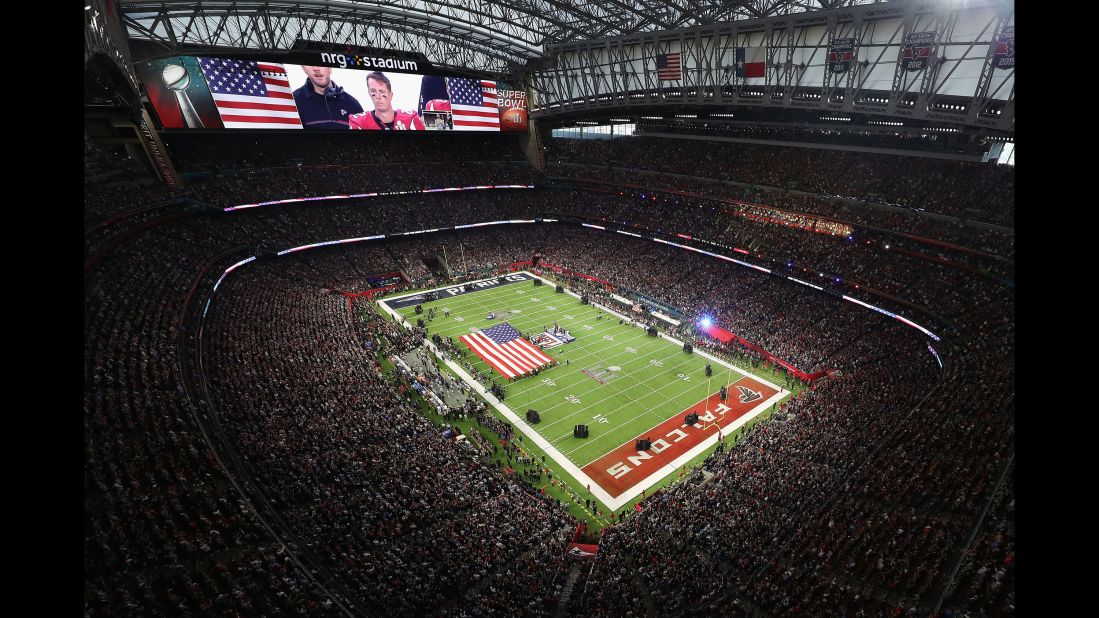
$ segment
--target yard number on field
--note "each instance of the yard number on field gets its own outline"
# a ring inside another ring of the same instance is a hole
[[[577,397],[573,395],[569,395],[565,397],[565,398],[568,402],[576,404],[580,404],[580,399]]]
[[[607,418],[602,414],[596,414],[596,415],[592,417],[594,422],[603,423],[609,423],[609,419]]]

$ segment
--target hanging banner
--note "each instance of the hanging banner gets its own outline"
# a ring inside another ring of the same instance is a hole
[[[910,71],[917,71],[926,69],[930,60],[932,51],[935,45],[937,32],[921,32],[919,33],[910,33],[905,36],[903,44],[900,63],[903,70]]]
[[[993,67],[999,69],[1014,69],[1014,25],[1004,29],[995,44],[992,62]]]
[[[833,73],[845,73],[849,71],[854,57],[855,38],[840,38],[831,40],[828,56],[828,70]]]
[[[136,124],[143,144],[149,157],[152,161],[159,177],[171,189],[177,189],[180,183],[174,168],[167,156],[158,135],[150,128],[151,122],[147,111],[143,109],[141,115]]]

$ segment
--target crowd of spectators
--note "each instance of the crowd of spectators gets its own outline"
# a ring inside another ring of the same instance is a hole
[[[370,164],[402,164],[415,167],[427,162],[448,162],[525,161],[513,136],[492,136],[499,139],[485,139],[484,135],[453,133],[402,134],[398,133],[366,134],[327,133],[322,135],[304,132],[274,135],[254,134],[242,135],[230,133],[196,135],[179,133],[167,136],[166,143],[169,153],[181,172],[209,171],[306,166],[346,166]]]
[[[975,618],[1010,615],[1014,614],[1014,565],[1015,561],[1014,480],[1012,466],[1002,487],[998,493],[982,528],[964,558],[960,570],[949,591],[943,609],[943,616],[951,618],[967,615]]]
[[[300,549],[272,537],[237,490],[196,423],[177,371],[176,338],[180,306],[202,262],[192,247],[209,247],[220,239],[191,235],[204,227],[193,223],[172,230],[156,231],[137,245],[120,247],[88,274],[85,299],[84,494],[85,616],[243,616],[307,611],[320,616],[334,605],[291,560]]]
[[[927,615],[937,589],[950,573],[953,557],[977,519],[983,497],[1002,462],[1011,431],[1010,375],[975,382],[971,371],[952,372],[924,402],[927,384],[937,381],[924,351],[907,344],[899,333],[878,331],[857,341],[834,359],[846,370],[824,382],[742,437],[735,448],[710,458],[704,466],[716,475],[700,487],[685,484],[645,501],[643,513],[606,532],[603,542],[604,563],[595,571],[593,585],[600,592],[587,600],[586,614],[617,615],[616,603],[642,585],[660,615],[680,613],[693,606],[705,614],[733,605],[736,615]],[[983,355],[976,364],[990,376],[1004,369],[1002,357]]]
[[[444,440],[435,424],[415,413],[410,388],[383,375],[372,353],[361,344],[346,302],[336,295],[324,295],[308,283],[294,283],[295,271],[326,270],[329,259],[304,257],[248,269],[229,282],[209,326],[211,389],[225,426],[251,475],[273,498],[273,502],[307,546],[356,587],[359,598],[388,613],[419,615],[434,611],[476,586],[493,588],[492,578],[505,578],[521,555],[561,547],[572,522],[555,501],[543,500],[451,441]],[[484,615],[513,615],[511,602],[502,603]]]
[[[130,148],[120,145],[106,145],[94,143],[85,136],[84,143],[84,181],[85,189],[92,188],[112,183],[126,183],[155,181],[154,176],[147,159],[137,146]],[[141,156],[134,156],[135,152]]]
[[[369,276],[399,270],[418,283],[451,272],[429,273],[423,258],[443,254],[450,271],[493,271],[540,253],[544,262],[604,279],[617,294],[636,292],[679,309],[691,321],[702,314],[804,370],[840,369],[742,435],[736,447],[714,455],[686,481],[643,501],[642,512],[605,531],[598,561],[569,606],[583,615],[624,616],[635,600],[666,616],[710,608],[743,613],[866,616],[924,612],[943,587],[1008,459],[1014,433],[1013,292],[992,279],[837,236],[743,215],[710,216],[703,205],[608,194],[506,191],[259,208],[223,215],[178,217],[95,245],[105,255],[87,270],[85,316],[85,615],[335,614],[338,603],[364,603],[387,614],[550,615],[562,577],[562,549],[575,523],[555,501],[541,498],[475,451],[442,438],[439,428],[416,412],[419,402],[406,380],[384,373],[369,337],[400,353],[415,350],[416,336],[371,313],[355,313],[338,291],[366,290]],[[691,235],[837,272],[942,312],[954,325],[937,348],[947,366],[941,373],[923,334],[840,299],[739,266],[646,240],[559,224],[515,224],[342,245],[249,264],[222,282],[203,334],[211,401],[201,410],[189,396],[180,374],[178,319],[198,272],[227,249],[271,248],[472,222],[533,218],[551,210]],[[1009,481],[946,597],[951,612],[1011,612],[1014,604],[1013,496]],[[218,427],[242,467],[229,467],[208,441],[207,409],[218,415]],[[298,562],[313,557],[342,583],[326,589]],[[259,487],[286,528],[266,525],[271,519],[239,476]],[[219,190],[225,201],[263,195],[230,179]],[[292,171],[258,171],[256,178],[304,177]]]
[[[867,127],[827,128],[809,125],[801,126],[777,126],[747,121],[733,122],[694,120],[677,120],[647,121],[638,121],[636,135],[659,133],[729,137],[752,139],[846,145],[980,155],[988,151],[989,146],[975,141],[972,136],[929,130],[911,129],[891,131],[877,130]]]
[[[265,207],[219,216],[220,228],[254,229],[273,251],[315,242],[514,218],[529,220],[552,210],[627,225],[637,225],[669,235],[684,232],[695,240],[677,239],[713,251],[709,238],[751,252],[746,258],[792,276],[808,278],[831,290],[867,297],[866,290],[878,290],[922,309],[928,315],[950,318],[977,302],[990,303],[1007,292],[970,272],[889,249],[879,239],[838,237],[771,222],[715,213],[704,205],[692,205],[678,195],[643,201],[615,195],[508,190],[435,195],[412,199],[366,199],[287,207]],[[820,330],[802,328],[817,321],[814,312],[780,307],[745,307],[744,296],[731,289],[711,303],[704,292],[724,286],[720,272],[703,266],[711,259],[691,253],[682,258],[648,241],[622,237],[620,242],[593,249],[573,228],[533,223],[486,228],[480,236],[444,233],[386,239],[386,248],[401,242],[401,249],[377,254],[371,264],[347,264],[363,281],[370,274],[401,271],[410,282],[425,284],[438,276],[489,271],[501,264],[527,260],[541,248],[567,268],[580,261],[593,264],[592,274],[634,289],[636,273],[660,273],[661,286],[653,295],[664,302],[683,305],[724,320],[745,337],[756,342],[773,341],[775,354],[799,365],[818,361],[795,350],[799,344],[813,350],[812,340]],[[739,325],[748,309],[775,316],[775,326]],[[871,297],[872,302],[911,313],[911,306]],[[760,285],[779,285],[762,276]],[[848,308],[828,317],[837,320]],[[621,255],[631,255],[630,262],[617,259]],[[783,319],[788,312],[799,319]],[[299,220],[307,220],[308,233]],[[439,272],[427,269],[430,262]]]
[[[85,228],[98,223],[113,214],[143,205],[148,205],[164,199],[169,193],[156,178],[143,152],[135,157],[135,152],[141,149],[137,146],[105,145],[93,143],[85,136],[84,147],[84,175],[85,207],[84,218]]]
[[[622,170],[591,165],[563,164],[548,165],[549,174],[589,191],[608,191],[641,199],[672,200],[676,203],[711,209],[715,212],[742,212],[746,215],[753,211],[767,212],[767,218],[780,217],[811,220],[826,233],[830,230],[825,224],[830,220],[839,225],[854,228],[855,232],[883,234],[898,240],[911,239],[926,249],[932,244],[944,250],[965,253],[967,248],[988,254],[984,262],[1006,261],[1014,252],[1014,236],[1009,230],[987,227],[975,227],[950,218],[924,216],[911,209],[877,206],[847,199],[765,187],[751,186],[707,178],[674,176],[641,170],[630,170],[630,183],[622,184]],[[943,243],[964,248],[953,249]]]
[[[731,470],[715,477],[713,488],[700,493],[688,484],[648,502],[653,512],[609,531],[602,547],[608,562],[596,569],[583,612],[616,615],[622,599],[637,597],[631,572],[646,571],[647,593],[661,613],[683,611],[683,599],[735,600],[744,611],[865,614],[901,609],[922,616],[929,596],[949,572],[951,556],[978,516],[981,497],[1000,466],[1012,431],[1011,319],[1004,316],[989,320],[1010,306],[1010,298],[972,303],[954,317],[971,329],[971,337],[947,353],[953,360],[942,387],[920,405],[928,385],[937,381],[935,360],[898,325],[885,327],[845,303],[800,295],[796,289],[745,269],[723,271],[714,261],[628,238],[601,245],[597,231],[529,232],[486,239],[492,256],[511,240],[518,251],[538,246],[544,261],[621,283],[618,293],[626,287],[676,304],[663,290],[694,290],[703,297],[686,301],[713,308],[725,296],[739,299],[742,309],[720,314],[719,322],[800,362],[799,352],[813,350],[841,372],[796,401],[727,454],[707,464],[711,471]],[[701,562],[713,562],[722,575],[685,592],[683,583]],[[769,538],[794,540],[779,562],[767,563]],[[974,299],[999,297],[993,283],[973,286]],[[686,270],[694,277],[680,289],[669,285]],[[839,495],[829,511],[803,512]],[[466,252],[475,260],[480,242],[466,240]],[[687,522],[716,522],[698,529]],[[756,586],[754,575],[766,573]]]
[[[189,200],[221,208],[279,200],[396,191],[417,191],[434,188],[500,185],[531,185],[536,178],[525,163],[491,162],[487,163],[424,163],[411,170],[402,164],[389,164],[348,168],[335,167],[271,168],[224,175],[191,185],[176,191],[154,188],[135,193],[116,187],[86,194],[86,212],[91,213],[88,223],[98,222],[119,211],[176,200]]]
[[[389,139],[357,139],[361,135],[295,135],[262,136],[174,134],[166,143],[178,171],[191,180],[174,191],[156,182],[146,161],[135,159],[122,147],[97,145],[85,138],[85,227],[98,223],[117,213],[174,200],[186,199],[223,207],[281,199],[389,191],[409,191],[444,187],[510,184],[533,184],[539,176],[526,162],[511,135],[495,142],[460,135],[404,136],[381,136]]]
[[[837,150],[824,150],[741,143],[715,142],[649,137],[633,137],[607,140],[552,139],[548,144],[547,161],[576,163],[643,170],[735,181],[752,185],[786,188],[821,194],[887,203],[1012,227],[1014,214],[1014,167],[912,156],[886,155]],[[937,182],[948,177],[949,182]]]

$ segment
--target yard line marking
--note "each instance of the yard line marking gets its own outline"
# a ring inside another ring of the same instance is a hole
[[[453,329],[446,327],[440,327],[433,329],[433,334],[438,334],[444,337],[449,337],[459,333],[465,333],[470,324],[464,322]],[[537,323],[545,320],[546,318],[537,319],[534,323],[534,328],[519,328],[524,323],[529,321],[530,315],[528,314],[527,318],[509,318],[505,320],[520,330],[534,331],[541,332],[542,329],[538,328]],[[597,314],[591,317],[580,320],[574,320],[562,326],[567,326],[569,330],[575,330],[574,325],[597,321]],[[429,321],[425,321],[425,325],[430,329],[434,323]],[[612,326],[617,325],[610,321],[608,325]],[[491,327],[486,325],[485,328]]]
[[[612,432],[597,436],[565,454],[569,454],[587,446],[598,443],[602,440],[615,434],[617,429],[628,425],[638,419],[650,414],[660,414],[659,409],[693,391],[698,385],[691,385],[687,389],[677,393],[659,402],[653,407],[649,407],[645,404],[630,402],[604,413],[604,417],[609,418],[614,413],[633,406],[643,410],[625,421],[618,424]],[[656,393],[669,387],[676,385],[680,381],[674,381],[651,392]],[[553,440],[554,445],[569,437],[569,433]],[[706,393],[707,397],[714,393]],[[738,379],[746,376],[739,376]]]
[[[543,401],[552,397],[557,397],[562,388],[567,389],[584,382],[584,378],[581,376],[576,384],[563,384],[559,386],[557,393],[549,393],[543,396],[527,401],[522,405],[533,407]],[[592,407],[617,396],[627,396],[625,392],[634,387],[630,386],[617,393],[613,393],[609,396],[605,397],[578,410],[571,412],[569,416],[570,418]],[[589,353],[576,358],[578,361],[585,358],[596,355],[600,355],[606,349],[598,341],[594,341],[589,345],[583,347],[590,348],[594,348],[598,346],[600,348]],[[513,399],[541,386],[537,383],[532,383],[532,385],[517,392],[508,393],[513,397]],[[661,351],[657,348],[628,362],[641,359]],[[506,287],[484,291],[487,292],[495,292],[499,289],[501,295],[510,293]],[[548,411],[564,405],[566,404],[561,403],[552,405],[544,410]],[[566,419],[560,419],[559,421],[555,421],[540,429],[544,430],[557,423],[561,422]],[[612,356],[607,360],[612,360],[629,353],[624,352]],[[677,363],[674,368],[678,369],[690,362],[689,358],[688,361],[681,363]],[[598,305],[594,305],[591,309],[598,313],[602,312]],[[486,305],[490,303],[495,303],[498,301],[494,299],[481,304]],[[631,342],[639,338],[644,338],[644,335],[640,335],[629,340]],[[640,386],[645,384],[649,381],[642,381],[633,386]],[[660,388],[657,392],[675,383],[672,382]],[[573,352],[577,351],[582,347],[572,347],[571,351]],[[614,409],[613,411],[617,411],[626,406],[624,405]],[[669,358],[675,354],[663,356],[664,359]],[[477,293],[471,293],[470,296],[475,296]],[[570,360],[572,360],[572,355],[570,355]],[[591,320],[583,320],[587,322]],[[637,417],[631,420],[631,421],[636,419]],[[613,322],[609,323],[613,325]]]
[[[555,315],[560,316],[561,308],[551,310],[547,309],[532,312],[516,314],[504,314],[510,316],[516,316],[514,321],[520,321],[524,322],[533,320],[534,322],[545,320],[545,316]],[[493,305],[500,304],[502,301],[496,300],[497,296],[493,296],[493,300],[488,300],[468,307],[464,306],[459,306],[456,308],[451,308],[452,312],[461,312],[465,313],[482,311]],[[588,310],[590,315],[597,316],[605,313],[593,307]],[[589,319],[585,319],[580,322],[587,322],[592,321]],[[404,308],[413,312],[415,308]],[[416,317],[413,313],[405,317]],[[496,290],[486,290],[485,293],[491,292]],[[477,293],[469,294],[474,297]],[[443,322],[447,319],[443,317]],[[563,318],[558,317],[559,320]]]
[[[624,352],[619,354],[603,355],[607,348],[599,344],[601,347],[581,355],[561,355],[562,358],[566,358],[573,364],[580,366],[584,364],[583,360],[593,357],[599,357],[609,363],[620,357],[628,355],[629,361],[620,361],[623,367],[634,361],[642,359],[656,352],[660,352],[663,348],[655,348],[644,354],[633,354]],[[583,374],[581,371],[554,379],[559,381],[568,378],[568,382],[559,382],[558,388],[585,383],[589,377]],[[520,395],[532,390],[533,387],[522,389],[513,394]],[[641,335],[637,338],[643,338],[647,335]],[[574,350],[582,349],[578,347]]]
[[[553,314],[559,314],[560,309],[544,309],[537,311],[532,311],[517,313],[502,313],[502,316],[507,317],[511,320],[524,322],[533,321],[535,322],[545,320],[545,316],[553,316]],[[485,310],[492,305],[496,305],[498,302],[486,302],[479,307],[461,307],[451,308],[451,312],[470,313],[479,313]],[[413,307],[406,317],[410,318],[419,317],[414,314],[415,309]],[[599,314],[599,311],[593,311],[593,314]],[[446,318],[441,319],[445,322]]]
[[[647,381],[641,381],[634,384],[586,406],[574,412],[581,412],[610,399],[620,395],[636,387],[644,387]],[[693,359],[689,358],[677,364],[672,370],[678,369],[686,364],[690,363]],[[563,404],[556,404],[545,408],[545,412],[551,411]],[[671,358],[675,356],[676,351],[674,349],[663,358]],[[561,421],[556,421],[546,424],[543,429],[548,428]],[[663,387],[652,392],[659,392]],[[675,384],[677,381],[673,381],[668,384]],[[653,350],[659,352],[663,350]]]
[[[558,353],[561,358],[567,358],[571,361],[579,362],[606,349],[606,344],[601,340],[593,339],[585,341],[586,337],[582,337],[577,340],[584,342],[579,344],[571,343],[562,347]],[[638,328],[639,333],[625,340],[620,340],[616,343],[630,343],[646,339],[645,330]],[[609,357],[603,357],[611,360],[629,353],[623,352]],[[451,337],[437,330],[432,333],[445,337]],[[583,350],[593,350],[592,352],[581,355],[576,354]],[[454,333],[468,334],[468,331],[462,330]],[[611,322],[609,327],[619,326]]]
[[[651,393],[658,393],[669,386],[683,382],[688,384],[687,390],[680,394],[661,402],[654,407],[648,407],[648,405],[637,402],[629,401],[622,405],[606,412],[603,416],[609,418],[616,412],[624,408],[628,408],[632,406],[639,407],[645,407],[648,411],[653,412],[669,403],[670,401],[687,394],[693,389],[702,388],[703,383],[701,379],[696,383],[691,384],[688,380],[674,379],[669,383],[661,387],[652,390]],[[720,372],[711,378],[707,378],[707,384],[709,384],[711,379],[717,380],[720,389],[722,379],[730,379],[733,381],[725,384],[730,384],[747,375],[737,372],[731,372],[726,369],[726,371]],[[644,386],[653,382],[654,377],[653,378],[643,380],[635,386]],[[640,415],[622,423],[623,426],[640,417]],[[553,423],[547,423],[546,428],[551,427]],[[598,441],[598,438],[589,442],[589,444]],[[675,371],[675,368],[668,370]],[[704,371],[700,367],[699,371]]]
[[[575,418],[579,414],[589,409],[594,406],[602,403],[617,396],[628,397],[627,391],[635,386],[642,386],[650,382],[649,380],[639,382],[633,386],[624,389],[587,405],[579,410],[573,411],[565,418],[548,424],[539,430],[544,430],[554,425],[569,419]],[[561,390],[567,390],[584,382],[584,377],[579,377],[580,373],[578,376],[579,381],[574,384],[570,383],[561,385],[556,393],[550,393],[527,401],[521,405],[531,407],[536,407],[540,403],[550,398],[556,397],[560,394]],[[533,383],[527,388],[525,388],[518,392],[513,392],[509,394],[514,398],[519,397],[528,392],[540,387],[539,383]],[[599,345],[600,349],[577,358],[577,360],[599,354],[605,350],[605,347]],[[631,422],[647,413],[651,413],[656,411],[641,403],[641,407],[648,408],[646,412],[632,418],[625,423]],[[655,349],[626,363],[645,358],[661,350]],[[547,411],[555,409],[565,405],[564,403],[557,403],[543,410]],[[628,403],[613,409],[608,415],[630,405],[636,405],[638,404]],[[687,361],[675,364],[674,369],[680,369],[686,364],[690,362],[689,358]],[[674,381],[667,384],[652,392],[659,392],[674,384]],[[629,353],[624,352],[614,355],[609,359],[612,360]],[[662,403],[667,403],[677,398],[682,395],[676,395]],[[600,342],[596,341],[589,346],[585,346],[594,348]],[[631,342],[639,338],[643,338],[644,334],[630,339]],[[505,288],[498,288],[503,293],[507,293]],[[665,359],[675,355],[673,354],[662,357]],[[563,438],[569,437],[564,435],[562,438],[558,438],[555,442],[559,441]],[[594,307],[594,311],[599,312],[600,309]],[[584,394],[592,392],[589,388]],[[573,353],[580,348],[573,348]],[[685,391],[690,393],[690,387]],[[497,302],[494,300],[488,302]],[[491,292],[495,292],[495,288]],[[588,444],[596,442],[593,441]],[[490,292],[488,289],[486,292]]]
[[[567,344],[556,351],[558,361],[566,359],[574,363],[579,363],[583,359],[596,354],[605,349],[604,344],[600,341],[591,341],[581,345]],[[646,336],[642,334],[627,341],[635,341],[638,339],[642,339]],[[577,353],[588,349],[593,349],[590,353],[578,354]],[[523,389],[519,392],[523,392],[528,389]],[[599,349],[594,349],[597,345]],[[615,355],[615,359],[619,355]]]
[[[663,401],[654,408],[647,409],[643,412],[639,413],[628,420],[619,424],[618,428],[627,426],[634,421],[647,415],[656,413],[659,414],[658,409],[668,403],[691,392],[691,388],[688,389],[682,393],[673,396]],[[566,452],[566,456],[590,445],[599,443],[603,440],[618,434],[616,430],[615,432],[599,435],[586,443],[579,445],[578,447]],[[714,391],[705,395],[700,401],[707,399],[719,391]],[[607,417],[626,406],[622,406],[606,413]],[[559,438],[553,441],[554,444],[564,439]],[[724,385],[726,386],[733,384],[736,380],[730,382]],[[748,376],[738,376],[737,380],[741,379]],[[668,419],[666,417],[659,422],[663,422]],[[718,390],[721,389],[719,384]]]

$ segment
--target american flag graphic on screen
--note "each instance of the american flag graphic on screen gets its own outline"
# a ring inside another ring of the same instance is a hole
[[[280,64],[217,58],[199,57],[198,61],[224,124],[225,128],[278,129],[301,129],[302,125],[292,93],[285,68]]]
[[[499,131],[500,129],[496,81],[461,78],[446,78],[447,86],[451,105],[454,130]]]
[[[530,373],[534,369],[555,362],[553,358],[549,357],[528,341],[521,337],[519,332],[506,321],[491,328],[461,336],[460,340],[499,373],[510,379]]]

